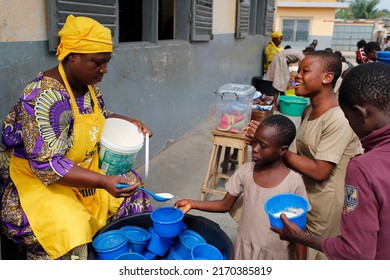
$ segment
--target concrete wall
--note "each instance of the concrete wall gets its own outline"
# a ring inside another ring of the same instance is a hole
[[[162,150],[167,143],[184,135],[213,114],[215,103],[214,90],[226,83],[237,83],[250,84],[252,77],[260,73],[261,53],[265,44],[268,43],[268,38],[261,36],[250,36],[245,39],[235,39],[234,33],[235,9],[228,5],[236,5],[234,0],[225,1],[217,0],[214,7],[215,19],[229,20],[229,24],[215,24],[216,31],[213,41],[206,42],[165,41],[157,45],[122,43],[115,49],[113,58],[109,65],[109,71],[101,83],[107,105],[112,111],[142,120],[155,133],[150,143],[150,156]],[[0,0],[0,81],[0,117],[4,117],[17,100],[26,83],[35,77],[39,72],[50,68],[58,63],[54,54],[48,51],[46,9],[45,0],[26,0],[20,1]],[[143,156],[138,156],[136,165],[143,164]],[[32,8],[31,3],[36,4]]]

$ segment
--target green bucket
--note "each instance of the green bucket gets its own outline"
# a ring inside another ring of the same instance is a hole
[[[308,101],[306,98],[295,96],[279,96],[279,104],[280,112],[286,115],[293,116],[301,116],[304,110],[308,103]]]

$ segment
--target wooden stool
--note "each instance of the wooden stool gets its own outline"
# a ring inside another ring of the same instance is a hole
[[[204,182],[201,188],[201,196],[200,200],[203,201],[207,193],[226,194],[226,191],[215,190],[216,178],[229,179],[230,176],[218,171],[220,164],[220,159],[223,147],[230,150],[232,148],[237,149],[237,163],[239,168],[243,163],[248,162],[248,147],[245,142],[245,137],[243,133],[233,133],[225,132],[214,129],[212,132],[212,136],[213,147]]]

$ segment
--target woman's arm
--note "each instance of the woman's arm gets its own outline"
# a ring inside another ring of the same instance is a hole
[[[83,168],[75,164],[61,179],[56,182],[65,185],[74,187],[93,188],[99,188],[104,189],[112,195],[116,197],[125,197],[130,196],[134,194],[136,190],[136,185],[131,181],[129,179],[118,176],[113,176],[101,174],[100,173]],[[115,188],[116,184],[127,184],[132,187],[126,188]]]
[[[112,113],[110,117],[111,118],[117,118],[126,120],[132,123],[138,127],[140,132],[141,132],[145,135],[147,132],[151,138],[153,135],[153,134],[141,121],[125,116],[113,113]]]

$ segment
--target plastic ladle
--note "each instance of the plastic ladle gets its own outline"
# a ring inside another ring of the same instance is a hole
[[[157,193],[157,194],[151,191],[138,186],[137,185],[137,189],[145,192],[149,194],[155,200],[161,202],[167,201],[173,198],[173,195],[169,193]],[[130,186],[127,184],[118,184],[117,183],[116,188],[125,188]]]

